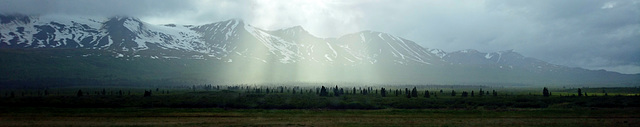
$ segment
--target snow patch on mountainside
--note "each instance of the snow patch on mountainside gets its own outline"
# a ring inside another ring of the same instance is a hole
[[[286,41],[279,37],[275,36],[273,36],[265,31],[260,29],[255,28],[251,26],[245,25],[244,28],[261,42],[262,42],[262,44],[268,48],[271,53],[275,55],[280,55],[284,57],[279,61],[283,63],[295,62],[295,59],[300,57],[298,54],[290,50],[289,49],[296,46],[296,45],[297,44]]]
[[[433,54],[437,54],[435,55],[440,58],[444,58],[445,57],[447,53],[442,50],[438,49],[431,49],[429,52]]]
[[[490,54],[492,53],[486,53],[485,57],[486,59],[490,59],[494,56]]]
[[[0,39],[2,45],[23,45],[29,47],[54,48],[58,47],[73,48],[74,43],[78,43],[76,48],[105,49],[117,51],[133,51],[131,56],[138,55],[137,52],[146,50],[162,52],[164,50],[178,51],[185,55],[163,54],[152,58],[166,58],[160,56],[181,57],[195,59],[216,59],[224,61],[231,61],[231,59],[247,58],[265,62],[293,63],[307,61],[320,63],[353,65],[375,63],[411,65],[437,65],[452,64],[444,59],[454,60],[450,55],[458,54],[452,57],[466,57],[487,63],[500,64],[505,68],[512,64],[514,59],[526,59],[520,55],[507,50],[491,53],[481,53],[475,50],[464,50],[448,53],[439,49],[424,48],[409,40],[385,33],[370,31],[364,31],[347,35],[337,38],[315,38],[299,26],[272,31],[268,31],[245,24],[242,20],[236,19],[202,25],[178,25],[174,24],[156,25],[146,23],[134,18],[123,17],[117,18],[91,18],[60,16],[37,16],[27,23],[17,22],[1,24]],[[105,25],[109,19],[122,22],[109,22],[109,27],[116,25],[123,25],[119,27],[112,27],[113,33],[117,33],[120,28],[130,31],[132,35],[120,35],[114,36],[107,32]],[[466,58],[458,58],[454,64],[462,64]],[[509,56],[506,63],[502,63],[505,56]],[[538,64],[528,65],[537,68]],[[33,39],[37,36],[43,39]],[[547,66],[540,65],[541,69]],[[458,53],[468,54],[462,56]]]
[[[190,27],[184,26],[169,27],[165,26],[151,25],[147,25],[147,27],[153,34],[142,38],[140,38],[146,42],[155,43],[173,49],[179,49],[189,51],[195,51],[201,53],[207,53],[209,52],[206,47],[203,40],[202,41],[202,36],[194,31],[190,30]]]
[[[79,47],[84,47],[84,44],[77,43],[86,38],[90,38],[95,40],[97,36],[101,36],[105,35],[97,30],[101,28],[101,22],[105,21],[107,18],[85,17],[71,17],[56,15],[45,15],[43,16],[29,16],[30,22],[12,22],[0,25],[0,33],[3,38],[0,38],[1,41],[8,45],[14,45],[9,41],[15,41],[17,45],[23,44],[27,46],[40,48],[49,47],[53,48],[65,45],[71,45],[67,42],[75,41]],[[58,43],[54,43],[55,40]]]

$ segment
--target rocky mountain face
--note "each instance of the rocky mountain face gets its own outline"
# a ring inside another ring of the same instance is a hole
[[[481,62],[493,61],[486,57],[486,61],[477,61],[472,59],[484,59],[484,55],[479,57],[470,58],[483,53],[464,56],[462,51],[447,53],[441,50],[425,48],[409,40],[382,32],[366,31],[345,35],[338,38],[319,38],[310,34],[300,26],[276,30],[264,30],[245,23],[241,20],[235,19],[197,26],[168,24],[164,25],[154,25],[143,22],[135,18],[123,17],[95,18],[49,16],[32,17],[16,15],[2,16],[0,47],[5,48],[72,48],[108,50],[129,55],[141,54],[145,57],[173,58],[178,57],[192,57],[184,54],[171,54],[177,51],[191,55],[196,54],[196,58],[201,58],[227,60],[237,57],[245,57],[267,62],[291,63],[302,62],[314,62],[330,64],[369,64],[384,63],[406,65],[412,64],[439,65],[447,63],[464,63],[474,64]],[[142,53],[151,51],[163,53],[153,55]],[[492,53],[486,56],[494,56],[498,53]]]
[[[488,53],[483,53],[472,49],[450,52],[423,47],[410,40],[385,33],[373,31],[363,31],[346,35],[336,38],[323,38],[315,37],[300,26],[275,30],[266,30],[252,26],[239,19],[235,19],[202,25],[180,25],[176,24],[156,25],[150,24],[131,17],[76,17],[49,15],[39,16],[8,15],[0,15],[0,49],[70,49],[103,50],[113,54],[103,54],[119,59],[197,59],[217,61],[236,64],[236,66],[250,66],[254,63],[268,64],[268,67],[292,70],[286,65],[294,65],[298,67],[328,66],[341,70],[346,67],[367,68],[388,68],[380,70],[392,70],[397,67],[408,68],[407,71],[425,71],[424,68],[439,68],[426,71],[435,71],[428,74],[409,72],[415,77],[453,72],[449,75],[457,75],[456,68],[469,71],[489,69],[491,73],[530,73],[534,75],[544,75],[557,73],[572,74],[577,71],[584,72],[595,72],[586,70],[555,65],[533,58],[523,56],[511,50]],[[596,72],[605,74],[616,75],[612,72]],[[302,73],[315,73],[310,70]],[[97,54],[81,54],[84,56]],[[513,69],[515,72],[505,72]]]

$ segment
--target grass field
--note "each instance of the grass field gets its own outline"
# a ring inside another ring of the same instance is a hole
[[[637,126],[640,122],[640,110],[635,108],[631,109],[523,109],[499,110],[440,110],[406,109],[356,110],[273,110],[251,109],[237,109],[227,110],[215,108],[195,109],[169,108],[48,108],[2,108],[0,118],[0,126],[560,126],[564,127],[571,126],[614,126],[618,127],[629,126]]]
[[[0,91],[4,96],[0,97],[0,105],[11,107],[31,107],[35,106],[56,107],[101,108],[124,108],[131,107],[154,108],[224,108],[247,109],[385,109],[389,108],[406,109],[497,109],[520,108],[572,108],[576,107],[583,108],[617,108],[640,107],[640,102],[638,88],[633,87],[625,88],[585,88],[585,91],[592,92],[586,96],[580,97],[576,95],[575,89],[563,89],[551,90],[553,95],[549,97],[542,97],[540,90],[528,89],[499,88],[496,95],[489,93],[495,91],[485,89],[489,95],[480,96],[477,91],[475,96],[469,95],[465,98],[460,94],[464,91],[474,91],[469,88],[448,88],[440,92],[437,88],[417,90],[417,97],[407,98],[407,91],[400,89],[388,89],[384,98],[379,89],[373,89],[367,94],[362,93],[365,89],[348,92],[338,96],[329,90],[328,96],[320,96],[315,88],[305,88],[289,87],[280,90],[276,87],[270,87],[270,93],[266,92],[265,88],[223,89],[218,90],[214,89],[164,88],[118,87],[69,87],[65,88],[31,89],[10,89]],[[152,96],[143,97],[144,91],[152,91]],[[430,97],[424,97],[424,90],[430,90]],[[604,91],[608,92],[608,96],[592,91]],[[452,90],[458,91],[455,97],[451,95]],[[76,96],[79,90],[83,92],[83,96]],[[398,90],[398,95],[394,94]]]
[[[4,94],[0,99],[0,126],[559,126],[563,127],[572,126],[636,126],[640,124],[640,101],[637,87],[619,88],[583,88],[583,92],[588,92],[590,96],[575,96],[576,89],[551,89],[553,96],[543,97],[539,89],[498,88],[496,95],[473,96],[461,97],[462,91],[473,91],[478,88],[459,88],[447,87],[441,92],[436,88],[418,89],[418,97],[407,97],[407,92],[399,88],[388,89],[387,96],[383,97],[377,88],[366,94],[362,93],[366,88],[336,96],[330,91],[327,96],[319,96],[314,88],[290,87],[281,90],[277,87],[270,87],[270,93],[259,87],[246,89],[229,87],[221,90],[199,86],[195,89],[191,88],[105,87],[94,87],[85,86],[38,89],[8,89],[0,90]],[[143,97],[143,91],[153,91],[150,97]],[[429,90],[431,97],[424,97],[424,90]],[[452,90],[459,91],[455,97],[450,94]],[[77,95],[78,90],[82,90],[82,96]],[[395,90],[402,91],[396,97]],[[485,91],[494,91],[485,87]],[[605,91],[609,96],[604,96]]]

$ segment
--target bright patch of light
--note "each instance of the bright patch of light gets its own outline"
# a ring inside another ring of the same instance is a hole
[[[615,2],[608,2],[604,4],[601,8],[602,9],[609,9],[615,7],[617,3]]]
[[[300,25],[316,36],[325,37],[333,37],[345,34],[345,32],[355,32],[360,30],[358,18],[361,13],[358,11],[352,10],[348,8],[351,4],[340,1],[332,0],[298,0],[290,1],[268,0],[257,0],[252,6],[250,14],[246,19],[249,23],[260,28],[271,29],[269,30],[291,27],[296,25]]]

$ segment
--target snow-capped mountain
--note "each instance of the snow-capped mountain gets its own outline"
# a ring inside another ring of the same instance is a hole
[[[541,69],[545,68],[552,70],[560,67],[532,58],[527,58],[513,51],[503,51],[491,53],[482,53],[472,49],[452,52],[448,53],[438,49],[425,48],[412,41],[386,33],[371,31],[363,31],[346,35],[336,38],[318,38],[306,31],[303,27],[299,26],[276,30],[264,30],[245,23],[239,19],[234,19],[197,26],[191,25],[178,25],[174,24],[158,25],[149,24],[132,17],[73,17],[57,15],[35,16],[1,15],[0,48],[75,48],[108,50],[121,53],[123,57],[139,55],[151,58],[190,58],[213,59],[233,62],[233,59],[251,59],[264,62],[295,63],[300,62],[304,63],[311,62],[327,64],[349,65],[368,64],[431,65],[463,64],[468,65],[494,65],[499,68],[528,67]]]
[[[544,61],[533,58],[526,57],[512,50],[508,50],[489,53],[483,53],[476,50],[470,49],[466,49],[468,50],[454,51],[456,52],[446,53],[442,60],[449,62],[449,64],[455,64],[477,66],[482,66],[497,67],[501,69],[508,69],[519,68],[537,72],[546,71],[552,72],[555,71],[562,71],[570,68],[561,66],[548,63]]]
[[[96,49],[104,49],[127,52],[131,51],[133,52],[145,50],[155,47],[165,49],[200,52],[205,52],[203,41],[200,40],[200,35],[191,30],[187,27],[166,27],[147,24],[137,19],[124,17],[100,18],[73,17],[59,16],[25,16],[14,15],[10,16],[0,16],[2,21],[0,35],[1,46],[4,48],[73,48]]]
[[[371,31],[364,31],[347,35],[337,38],[319,38],[312,35],[300,26],[276,30],[266,30],[254,27],[238,19],[230,20],[197,26],[168,24],[164,25],[154,25],[143,22],[135,18],[126,17],[96,18],[53,16],[26,16],[12,15],[2,17],[0,45],[3,48],[67,48],[100,49],[109,50],[126,54],[146,54],[138,52],[152,51],[157,52],[162,50],[185,52],[190,55],[178,54],[170,54],[166,53],[146,56],[147,57],[156,57],[160,55],[174,57],[191,57],[195,54],[200,54],[211,58],[223,60],[230,60],[241,57],[267,62],[276,61],[282,63],[309,62],[317,62],[329,64],[374,64],[380,62],[398,64],[441,64],[444,53],[440,50],[423,48],[410,40],[384,33]]]
[[[285,70],[285,74],[297,74],[298,79],[312,78],[318,79],[314,73],[325,72],[326,79],[338,79],[346,77],[359,80],[371,80],[404,81],[408,80],[449,82],[453,81],[464,82],[538,82],[527,77],[537,77],[541,79],[552,77],[565,77],[561,81],[575,75],[589,73],[591,77],[599,77],[603,75],[621,75],[613,72],[601,72],[555,65],[533,58],[526,57],[512,50],[484,53],[472,49],[450,52],[432,48],[426,48],[404,38],[385,33],[373,31],[363,31],[334,38],[318,38],[299,26],[274,30],[267,30],[252,26],[239,19],[234,19],[202,25],[183,25],[173,24],[155,25],[130,17],[85,17],[54,15],[33,16],[11,15],[0,15],[0,49],[74,49],[106,51],[111,54],[77,54],[82,57],[93,56],[108,56],[118,59],[200,59],[208,61],[217,61],[230,64],[220,68],[229,68],[252,69],[246,67],[262,63],[260,66],[276,70]],[[350,70],[371,71],[369,75],[346,71]],[[317,66],[328,66],[321,70],[309,69]],[[379,76],[382,72],[394,74]],[[633,77],[629,81],[639,81]]]

